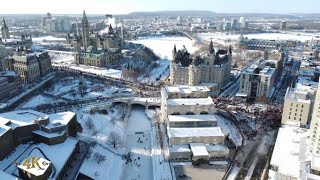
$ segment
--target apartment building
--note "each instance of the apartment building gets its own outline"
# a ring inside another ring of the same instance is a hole
[[[240,84],[239,93],[242,93],[246,95],[248,100],[249,99],[254,99],[258,98],[265,99],[271,98],[272,94],[273,96],[275,77],[275,68],[271,68],[270,66],[266,66],[262,69],[257,65],[252,65],[249,67],[241,73],[240,78]]]
[[[306,125],[310,123],[312,113],[312,109],[314,100],[315,90],[308,86],[305,86],[301,85],[296,88],[288,88],[285,96],[284,107],[282,117],[281,124],[284,124],[295,125],[299,127],[306,127]]]

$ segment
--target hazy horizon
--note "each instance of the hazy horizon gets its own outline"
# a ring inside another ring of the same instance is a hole
[[[300,0],[283,0],[279,1],[275,0],[267,0],[263,2],[252,0],[244,0],[240,1],[234,0],[204,0],[200,1],[188,0],[178,0],[174,1],[168,0],[156,1],[138,0],[134,1],[126,0],[69,0],[31,0],[27,1],[23,0],[12,0],[6,2],[4,6],[0,6],[0,14],[44,14],[48,12],[55,14],[81,14],[85,9],[87,14],[95,14],[100,15],[107,14],[122,15],[134,12],[174,11],[193,10],[204,10],[219,13],[261,13],[282,14],[303,13],[307,14],[318,13],[318,8],[320,4],[320,1],[314,0],[309,0],[301,2]]]

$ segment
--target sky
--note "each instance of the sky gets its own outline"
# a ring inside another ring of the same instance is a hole
[[[152,11],[175,10],[207,10],[219,13],[279,13],[283,14],[290,13],[319,13],[320,0],[240,0],[8,0],[0,5],[0,14],[44,14],[47,12],[54,14],[81,14],[84,9],[87,14],[125,14],[136,11]]]

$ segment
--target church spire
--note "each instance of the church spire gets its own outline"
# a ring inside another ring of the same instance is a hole
[[[177,52],[176,45],[175,43],[174,46],[172,53],[173,53],[173,58],[174,58]]]
[[[214,52],[213,43],[211,39],[209,46],[209,50],[210,54],[213,54]]]
[[[6,28],[7,28],[6,22],[4,17],[3,19],[3,27]]]
[[[83,12],[82,23],[88,23],[88,20],[86,15],[85,10]]]

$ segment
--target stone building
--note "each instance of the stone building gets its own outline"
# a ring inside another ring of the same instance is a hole
[[[20,76],[23,82],[28,83],[32,83],[37,81],[40,80],[41,76],[40,75],[40,69],[39,64],[37,60],[37,57],[33,55],[14,55],[13,57],[14,61],[13,68],[14,66],[14,71],[18,73]]]
[[[19,89],[21,88],[21,83],[22,85],[19,75],[12,71],[1,71],[0,74],[0,100],[2,100],[5,98],[11,97],[16,94]]]
[[[102,67],[110,64],[120,60],[121,56],[121,51],[123,44],[123,30],[114,29],[109,23],[107,30],[107,32],[102,34],[96,33],[95,34],[91,33],[89,23],[84,11],[82,19],[82,33],[73,35],[68,34],[66,38],[67,44],[71,44],[73,46],[75,55],[75,60],[76,64],[82,64],[86,65]]]
[[[273,40],[254,39],[252,39],[244,38],[241,34],[241,36],[239,39],[239,45],[242,46],[243,46],[250,50],[266,50],[264,49],[271,50],[280,50],[286,46],[286,42],[285,41]]]
[[[2,39],[7,40],[5,39],[10,39],[10,36],[8,27],[4,18],[3,19],[3,26],[1,27]]]
[[[43,53],[37,54],[38,63],[39,63],[40,72],[40,76],[42,77],[46,75],[50,72],[52,71],[52,64],[51,59],[48,53],[49,52],[45,52]]]
[[[186,48],[176,51],[175,46],[173,52],[174,59],[170,65],[170,75],[169,80],[171,85],[188,85],[192,86],[201,85],[207,83],[215,83],[218,87],[219,90],[226,85],[230,81],[230,77],[232,57],[231,47],[227,50],[221,49],[216,52],[213,48],[213,45],[211,41],[209,48],[209,52],[201,54],[200,56],[197,56],[192,59]]]
[[[40,80],[42,77],[47,75],[52,69],[51,59],[47,52],[40,53],[36,54],[28,53],[27,49],[22,47],[18,47],[14,53],[14,55],[7,58],[2,61],[3,70],[4,69],[14,71],[20,75],[22,82],[27,83],[31,83]]]

